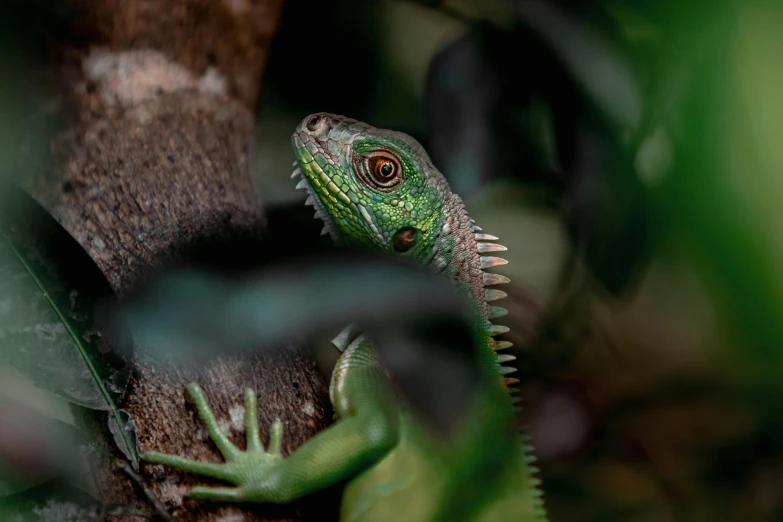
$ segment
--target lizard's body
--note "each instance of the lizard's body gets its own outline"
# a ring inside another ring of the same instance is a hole
[[[248,452],[239,452],[219,430],[197,385],[189,387],[211,435],[226,458],[226,464],[199,463],[156,453],[145,454],[145,459],[234,482],[237,488],[193,488],[191,496],[231,501],[286,502],[342,480],[349,479],[341,506],[341,520],[348,522],[435,521],[545,521],[541,497],[526,454],[513,427],[513,413],[508,386],[516,380],[501,377],[513,370],[499,364],[514,358],[495,353],[511,344],[493,339],[508,328],[491,325],[490,320],[507,312],[488,303],[506,295],[489,287],[509,280],[483,270],[506,263],[500,258],[482,255],[506,249],[489,241],[498,239],[481,233],[419,144],[406,135],[374,128],[354,120],[319,113],[304,119],[292,138],[298,167],[293,177],[302,176],[298,187],[309,190],[308,200],[335,240],[408,257],[428,265],[456,284],[475,305],[474,333],[479,342],[478,359],[482,367],[482,380],[464,426],[449,440],[441,440],[425,428],[397,397],[372,345],[362,334],[350,342],[339,359],[332,376],[330,392],[337,422],[284,459],[279,456],[280,423],[273,425],[269,454],[261,449],[255,419],[255,396],[249,391],[246,399]]]

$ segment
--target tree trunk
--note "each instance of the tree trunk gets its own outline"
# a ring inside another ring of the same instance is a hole
[[[79,42],[61,47],[60,77],[65,105],[71,111],[68,130],[51,142],[58,182],[38,185],[35,195],[91,255],[121,297],[146,274],[172,260],[187,258],[191,245],[205,239],[219,239],[238,232],[256,238],[264,226],[264,217],[250,177],[254,113],[269,45],[282,7],[282,0],[79,0]],[[141,451],[155,450],[207,461],[222,460],[185,396],[185,386],[195,379],[205,390],[218,419],[238,446],[244,447],[243,411],[244,389],[252,387],[259,393],[259,417],[264,435],[276,416],[284,420],[284,453],[289,453],[326,425],[329,410],[326,381],[313,360],[292,349],[274,354],[223,357],[206,366],[165,371],[136,358],[136,373],[122,407],[135,418]],[[259,520],[300,519],[298,507],[239,507],[186,500],[182,496],[199,479],[156,466],[142,466],[142,477],[177,520]],[[129,481],[112,471],[102,493],[107,501],[145,503]]]

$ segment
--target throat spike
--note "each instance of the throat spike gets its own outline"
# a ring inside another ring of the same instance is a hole
[[[503,363],[512,361],[516,360],[516,356],[508,354],[500,354],[496,357],[498,358],[498,362]]]
[[[306,188],[308,184],[306,179],[302,178],[296,186],[296,189],[300,190]]]

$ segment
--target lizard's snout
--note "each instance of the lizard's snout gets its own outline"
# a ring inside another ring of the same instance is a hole
[[[326,138],[336,122],[331,115],[324,113],[318,113],[306,117],[300,124],[297,130],[318,139],[322,139]]]

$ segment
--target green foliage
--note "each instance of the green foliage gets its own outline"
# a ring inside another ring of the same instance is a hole
[[[50,483],[10,497],[0,498],[0,520],[7,522],[101,522],[111,515],[122,517],[133,516],[144,516],[143,512],[139,509],[117,505],[104,505],[82,492],[73,488]]]
[[[12,185],[2,184],[0,210],[0,368],[10,368],[4,373],[17,372],[20,378],[70,403],[75,407],[108,412],[110,429],[118,446],[135,467],[139,463],[132,420],[118,406],[130,378],[129,352],[120,354],[107,339],[107,331],[96,318],[100,309],[111,303],[112,291],[99,269],[73,238],[24,192]],[[33,455],[42,462],[42,470],[25,462],[0,485],[0,492],[8,494],[61,473],[81,469],[70,456],[77,446],[93,439],[88,433],[96,433],[95,428],[78,421],[77,437],[73,432],[73,426],[64,425],[47,416],[34,414],[20,397],[16,398],[9,394],[3,414],[7,414],[11,399],[17,402],[21,414],[6,420],[5,425],[11,440],[25,441],[29,446],[17,451],[29,460]],[[9,455],[13,448],[1,447],[0,456]],[[24,475],[30,473],[32,478],[25,484]]]

